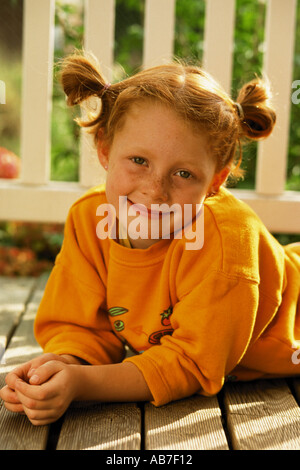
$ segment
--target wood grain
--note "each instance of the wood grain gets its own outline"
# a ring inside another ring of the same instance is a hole
[[[45,278],[43,278],[39,281],[32,279],[12,279],[1,282],[0,289],[1,309],[5,305],[5,312],[12,312],[11,322],[20,322],[17,326],[14,332],[8,347],[1,361],[0,370],[0,388],[5,384],[5,378],[6,374],[19,364],[31,359],[42,352],[34,337],[33,330],[33,324],[36,313],[44,288]],[[7,411],[1,400],[0,417],[0,450],[40,450],[46,448],[47,441],[49,430],[49,426],[42,426],[36,427],[32,425],[26,416]],[[1,336],[5,330],[1,321]],[[34,294],[32,291],[33,287],[35,288]],[[18,304],[18,308],[14,307]]]
[[[67,412],[61,430],[56,450],[139,450],[141,445],[141,415],[139,407],[135,404],[128,403],[124,404],[84,404],[71,407]]]
[[[194,396],[187,399],[181,400],[159,407],[149,404],[145,404],[145,448],[148,450],[162,449],[191,450],[223,450],[228,449],[228,445],[222,424],[221,415],[221,411],[216,397],[210,397]]]
[[[257,381],[246,383],[227,384],[224,391],[225,401],[225,408],[227,412],[227,423],[234,449],[241,450],[300,450],[300,409],[291,392],[288,386],[284,380],[270,380],[268,381]]]

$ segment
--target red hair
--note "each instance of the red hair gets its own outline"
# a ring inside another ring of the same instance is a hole
[[[242,148],[241,143],[243,139],[259,140],[266,137],[271,133],[276,121],[276,115],[270,104],[271,95],[267,83],[257,78],[246,84],[242,87],[235,102],[211,76],[199,67],[176,62],[166,65],[162,65],[143,70],[117,83],[108,85],[93,56],[88,57],[80,53],[76,53],[62,60],[61,79],[62,85],[67,97],[67,105],[78,105],[92,96],[97,97],[101,103],[96,115],[92,116],[86,121],[78,119],[79,126],[89,127],[94,135],[96,143],[101,129],[101,138],[111,144],[115,132],[122,124],[130,106],[137,101],[147,99],[157,100],[172,108],[181,118],[195,129],[206,133],[213,156],[216,160],[216,172],[220,171],[226,167],[230,167],[232,175],[241,176],[242,172],[239,168],[242,156]]]

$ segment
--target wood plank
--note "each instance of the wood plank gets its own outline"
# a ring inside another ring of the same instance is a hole
[[[19,364],[27,361],[31,359],[42,352],[41,348],[36,342],[33,332],[33,324],[37,309],[43,293],[46,277],[42,277],[37,283],[36,289],[33,294],[28,303],[24,314],[21,319],[20,323],[16,329],[8,347],[4,354],[0,368],[0,386],[4,386],[6,374]],[[41,450],[46,448],[47,441],[49,430],[49,426],[33,426],[25,415],[16,414],[8,411],[1,401],[0,416],[0,450]],[[13,293],[13,283],[11,286]],[[18,285],[17,279],[15,284]]]
[[[270,231],[274,233],[290,233],[300,234],[300,192],[292,191],[286,191],[280,196],[273,197],[261,195],[252,190],[245,190],[231,189],[232,194],[246,203],[252,208],[261,219],[268,229]]]
[[[57,446],[57,450],[139,450],[141,443],[141,413],[139,407],[133,403],[128,403],[124,404],[120,403],[108,404],[89,403],[76,403],[71,406],[66,413],[59,437]]]
[[[15,331],[8,348],[5,352],[3,359],[4,365],[11,367],[30,360],[37,355],[42,353],[42,349],[35,340],[33,329],[34,320],[43,294],[46,281],[48,276],[46,275],[35,281],[36,285],[33,293],[26,306],[25,314],[21,318],[20,322]]]
[[[221,415],[221,411],[216,397],[205,397],[195,396],[159,407],[149,404],[145,404],[145,449],[150,450],[224,450],[228,449],[227,439],[222,424]]]
[[[227,423],[232,443],[235,450],[300,450],[300,410],[289,388],[284,380],[270,380],[268,381],[258,381],[242,383],[226,384],[224,388],[224,398],[225,408],[228,414]]]
[[[5,349],[14,329],[18,323],[21,316],[25,309],[26,304],[30,296],[36,281],[35,279],[27,277],[13,278],[2,276],[0,279],[0,363],[5,350]]]
[[[293,384],[293,388],[295,392],[296,398],[298,401],[299,407],[300,405],[300,378],[294,378],[292,384]]]
[[[64,223],[71,205],[86,192],[86,188],[81,187],[79,183],[67,182],[50,182],[47,184],[38,186],[34,185],[24,184],[19,181],[0,179],[0,220],[13,221],[49,222],[60,223]]]

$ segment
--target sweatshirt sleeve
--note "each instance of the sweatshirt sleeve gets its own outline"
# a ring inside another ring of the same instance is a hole
[[[173,313],[171,317],[171,324],[174,329],[172,336],[167,335],[161,338],[161,344],[152,347],[140,355],[125,359],[134,363],[142,373],[150,389],[154,399],[153,403],[157,406],[186,397],[198,392],[204,395],[214,395],[222,388],[226,376],[237,364],[242,358],[249,344],[255,324],[255,315],[258,303],[258,285],[254,282],[236,277],[230,277],[223,273],[213,272],[202,282],[179,301],[173,308]]]
[[[44,294],[37,313],[34,327],[35,337],[45,352],[51,352],[57,354],[68,354],[76,356],[92,364],[105,364],[119,362],[124,358],[124,349],[122,343],[113,332],[106,311],[106,289],[101,276],[101,269],[104,278],[105,274],[104,260],[101,261],[101,250],[93,239],[91,231],[90,237],[86,232],[88,223],[88,218],[82,220],[83,214],[76,214],[76,210],[71,210],[66,222],[63,246],[48,280]],[[90,255],[91,251],[99,250],[97,259],[101,266],[95,266]]]

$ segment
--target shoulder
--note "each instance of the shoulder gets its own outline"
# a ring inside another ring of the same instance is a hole
[[[234,196],[230,191],[225,188],[221,187],[219,191],[216,195],[209,198],[205,201],[204,205],[207,215],[210,213],[218,226],[223,228],[227,226],[251,226],[255,225],[256,228],[261,227],[262,223],[256,213],[245,203]]]
[[[278,260],[282,258],[282,247],[269,232],[255,212],[245,203],[239,200],[227,189],[221,188],[218,193],[204,202],[203,221],[203,245],[200,250],[192,252],[184,251],[182,260],[186,260],[190,267],[194,265],[197,272],[203,268],[203,275],[213,271],[221,273],[232,278],[243,278],[257,283],[260,279],[260,266],[263,260],[275,266]]]
[[[275,269],[283,265],[283,248],[268,230],[257,214],[245,203],[234,196],[229,190],[222,188],[219,194],[207,201],[206,205],[208,222],[214,219],[214,225],[219,235],[219,241],[222,246],[223,259],[222,257],[223,268],[226,272],[235,274],[260,282],[262,263],[267,264]]]
[[[105,184],[102,184],[97,186],[93,187],[88,190],[74,202],[70,209],[72,209],[78,206],[88,206],[89,204],[93,205],[95,203],[102,202],[106,202],[105,189]]]
[[[107,204],[107,201],[105,193],[105,185],[103,184],[91,188],[87,191],[73,203],[69,211],[69,217],[73,218],[85,216],[86,217],[96,217],[96,212],[99,205],[103,204]]]

